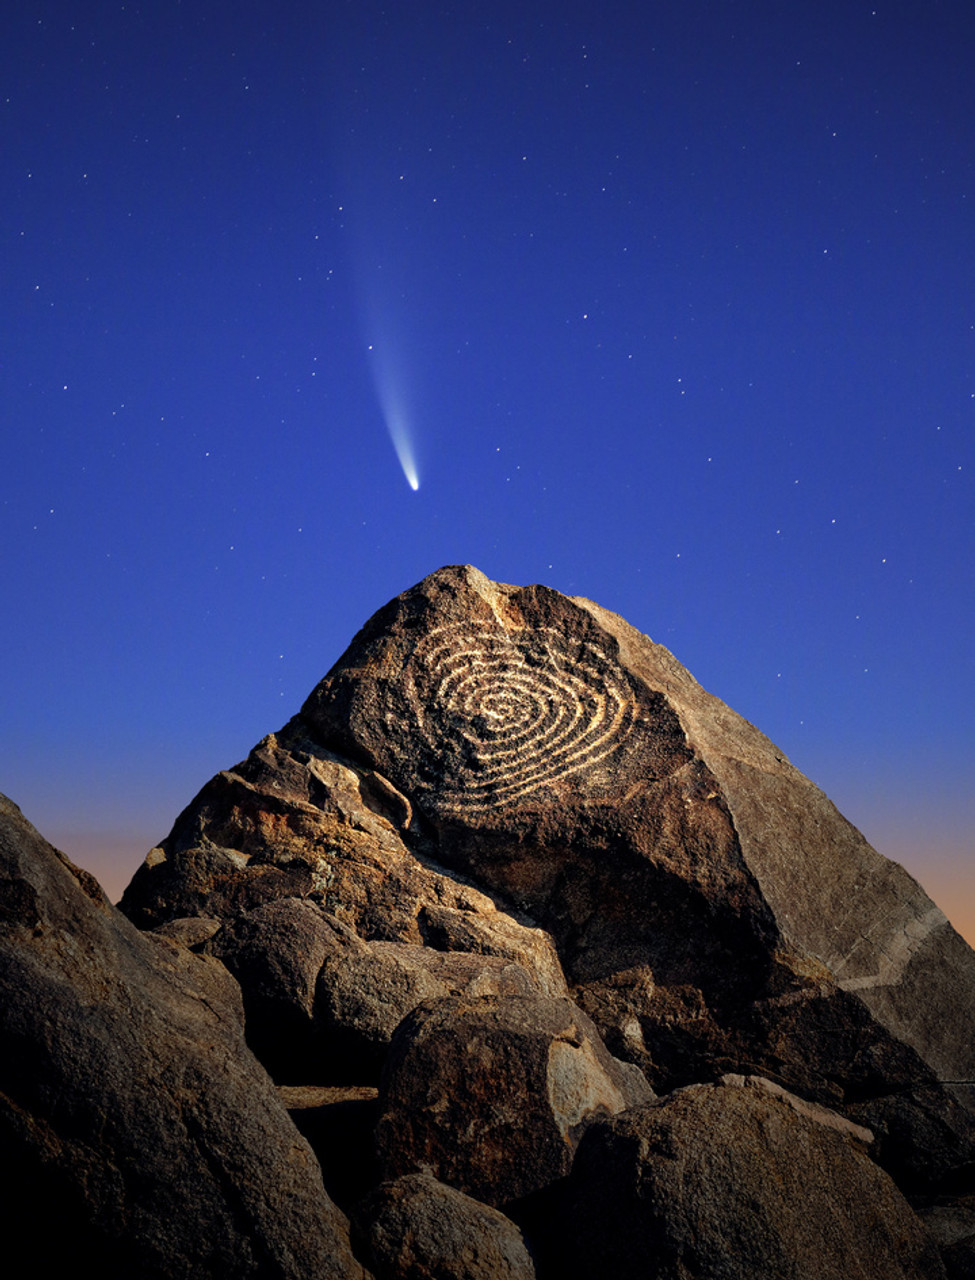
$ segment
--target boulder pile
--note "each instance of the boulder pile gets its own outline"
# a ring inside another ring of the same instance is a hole
[[[379,1280],[624,1277],[963,1277],[975,1263],[975,956],[909,875],[877,853],[759,731],[703,690],[669,653],[590,601],[494,583],[469,566],[441,570],[379,611],[287,725],[206,785],[134,876],[117,911],[9,808],[4,845],[47,870],[13,870],[0,922],[4,977],[29,994],[2,1010],[0,1100],[5,1150],[31,1170],[30,1195],[63,1187],[88,1252],[113,1246],[131,1275],[373,1275]],[[59,1102],[72,1064],[83,1102]]]

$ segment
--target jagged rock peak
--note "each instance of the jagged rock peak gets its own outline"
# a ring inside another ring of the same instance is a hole
[[[764,735],[701,687],[671,654],[606,609],[540,585],[521,588],[492,582],[469,565],[441,569],[379,611],[307,700],[296,723],[318,740],[372,767],[406,797],[436,836],[440,857],[509,896],[551,928],[575,979],[602,978],[630,964],[651,964],[658,979],[680,981],[721,958],[762,966],[775,951],[791,951],[823,966],[842,991],[855,991],[883,1024],[924,1057],[941,1079],[975,1079],[975,1052],[970,1028],[954,1015],[960,990],[974,991],[973,955],[908,873],[880,856]],[[660,942],[661,915],[670,926]],[[728,986],[716,973],[711,985]]]
[[[0,799],[0,1152],[22,1175],[2,1217],[7,1238],[33,1244],[33,1205],[56,1197],[68,1230],[44,1239],[41,1260],[57,1269],[76,1254],[112,1275],[361,1275],[364,1263],[382,1280],[584,1279],[601,1267],[662,1280],[765,1274],[938,1280],[971,1274],[975,1251],[975,1122],[968,1085],[975,1074],[972,1028],[975,956],[907,873],[878,854],[761,732],[702,689],[671,654],[598,605],[547,588],[496,585],[468,566],[437,572],[379,610],[289,723],[205,785],[136,874],[118,911]]]
[[[905,1179],[937,1187],[973,1162],[972,1089],[946,1082],[975,1080],[975,1046],[969,1020],[958,1016],[975,998],[975,956],[905,870],[879,855],[762,733],[701,687],[671,654],[600,605],[544,587],[495,584],[469,565],[443,568],[387,604],[366,624],[288,725],[206,786],[132,881],[121,906],[143,928],[182,916],[210,916],[221,931],[208,945],[242,980],[253,1043],[281,1043],[284,1021],[330,1080],[339,1077],[336,1045],[378,1080],[396,1021],[424,1000],[477,989],[500,995],[499,974],[469,957],[490,956],[520,968],[520,990],[558,999],[567,989],[616,1057],[640,1068],[657,1093],[731,1073],[761,1076],[872,1129],[879,1161]],[[290,998],[283,995],[281,950],[299,919],[316,947],[294,950]],[[418,965],[389,943],[468,954],[461,965]],[[267,903],[282,896],[306,905],[270,913]],[[376,993],[396,990],[395,1018]],[[347,975],[322,985],[324,972]]]

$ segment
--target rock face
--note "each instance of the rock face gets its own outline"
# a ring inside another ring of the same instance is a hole
[[[742,1039],[725,1012],[791,993],[836,1004],[843,1023],[850,992],[869,1010],[878,1029],[915,1051],[937,1077],[975,1080],[975,1043],[957,1008],[975,994],[975,956],[906,872],[880,857],[764,736],[701,688],[670,654],[600,607],[539,587],[510,589],[466,568],[442,571],[382,609],[307,701],[296,724],[317,740],[366,764],[393,782],[434,836],[438,857],[514,902],[553,934],[570,981],[603,997],[627,970],[649,971],[661,995],[659,1021],[647,1010],[640,1033],[665,1041],[664,1023],[697,1023],[690,1035]],[[669,1067],[652,1048],[643,1059],[661,1081]],[[782,1021],[765,1010],[764,1036]],[[740,1059],[744,1044],[725,1050]]]
[[[975,1189],[975,1090],[975,1043],[968,1011],[975,1002],[975,956],[907,873],[879,855],[761,733],[701,688],[667,651],[597,605],[541,588],[493,584],[470,566],[443,569],[380,609],[290,722],[205,786],[135,876],[120,905],[133,922],[224,962],[241,986],[249,1042],[280,1085],[381,1085],[376,1130],[380,1168],[390,1178],[426,1172],[527,1222],[543,1221],[592,1126],[621,1125],[648,1083],[658,1095],[732,1075],[756,1076],[872,1131],[866,1168],[882,1167],[920,1204],[958,1204]],[[553,1051],[579,1094],[578,1120],[560,1127],[549,1094]],[[895,1212],[880,1171],[868,1194],[882,1219]],[[515,1160],[517,1126],[533,1136]]]
[[[304,1084],[335,1076],[360,1082],[378,1080],[394,1030],[422,1000],[462,993],[515,995],[539,990],[523,966],[498,956],[439,951],[410,944],[378,941],[368,944],[337,918],[322,911],[314,902],[288,897],[266,903],[227,922],[205,945],[206,952],[223,960],[243,988],[251,1044],[278,1080]]]
[[[349,1249],[347,1222],[325,1195],[316,1161],[279,1102],[270,1081],[244,1044],[239,990],[224,968],[164,939],[143,936],[109,903],[95,881],[48,845],[7,798],[0,799],[0,1165],[7,1175],[0,1210],[5,1257],[18,1274],[52,1275],[77,1269],[112,1278],[231,1277],[361,1277],[364,1273]]]

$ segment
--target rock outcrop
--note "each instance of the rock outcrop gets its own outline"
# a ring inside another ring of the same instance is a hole
[[[395,1029],[421,1001],[456,994],[513,996],[539,992],[530,975],[521,965],[500,956],[441,951],[405,943],[361,940],[351,928],[310,902],[290,897],[269,902],[228,922],[205,945],[206,952],[221,958],[243,987],[251,1043],[277,1079],[294,1083],[317,1082],[335,1072],[347,1080],[377,1081]]]
[[[735,1262],[694,1271],[688,1258],[729,1256],[733,1195],[711,1216],[703,1200],[718,1193],[702,1172],[683,1202],[654,1158],[631,1175],[654,1188],[653,1230],[621,1217],[619,1248],[641,1259],[690,1223],[680,1262],[692,1276],[775,1275],[778,1256],[798,1257],[796,1275],[816,1275],[813,1236],[781,1206],[807,1195],[827,1214],[826,1169],[849,1191],[844,1222],[874,1239],[887,1275],[942,1276],[941,1263],[902,1192],[935,1224],[951,1267],[964,1265],[975,1180],[975,1090],[975,1039],[967,1013],[975,1000],[975,956],[912,879],[873,848],[759,731],[703,690],[667,651],[590,601],[491,582],[470,566],[443,569],[386,605],[367,625],[289,723],[207,784],[133,878],[120,907],[139,928],[224,966],[240,986],[248,1041],[319,1145],[327,1185],[357,1221],[439,1221],[452,1194],[472,1196],[522,1225],[542,1280],[584,1255],[584,1214],[568,1208],[604,1143],[656,1142],[653,1133],[703,1133],[696,1115],[725,1107],[720,1159],[729,1168],[768,1131],[767,1172],[787,1189],[780,1205],[757,1199],[755,1270]],[[345,1178],[328,1148],[337,1132],[374,1145]],[[822,1274],[864,1274],[855,1251],[835,1247]],[[379,1177],[405,1190],[361,1213],[357,1203]],[[780,1172],[790,1142],[810,1153],[810,1171]],[[388,1242],[375,1255],[393,1275],[406,1255]],[[687,1137],[686,1169],[704,1169],[700,1138]],[[414,1193],[413,1176],[430,1175],[453,1191]],[[326,1102],[298,1106],[315,1085]]]
[[[641,1037],[654,1045],[635,1054],[660,1084],[677,1080],[685,1035],[710,1041],[709,1049],[789,1075],[793,1016],[787,996],[811,1002],[819,1020],[849,1026],[853,1010],[865,1005],[876,1028],[875,1057],[889,1037],[912,1050],[936,1078],[975,1080],[975,1042],[957,1009],[975,993],[975,956],[908,874],[880,856],[760,732],[702,689],[668,652],[599,606],[540,587],[506,588],[469,568],[442,571],[382,609],[308,700],[292,728],[376,770],[405,795],[434,840],[438,859],[505,897],[551,932],[570,980],[600,1001],[628,971],[651,977],[659,996],[637,1015]],[[870,1089],[871,1068],[853,1067],[849,1089]],[[848,1084],[822,1073],[821,1087],[840,1099]],[[778,1037],[782,1064],[772,1064],[761,1042]],[[669,1053],[667,1028],[682,1029]]]
[[[0,1211],[5,1259],[13,1274],[53,1275],[80,1269],[112,1280],[233,1277],[351,1278],[365,1274],[350,1252],[347,1221],[327,1198],[313,1153],[291,1123],[266,1074],[244,1045],[239,988],[223,966],[162,938],[141,935],[107,900],[95,881],[47,844],[9,800],[0,798],[0,1165],[6,1176]]]
[[[132,882],[121,905],[144,928],[183,915],[212,915],[226,921],[280,896],[311,900],[365,941],[419,944],[437,951],[495,955],[521,966],[547,995],[565,994],[563,974],[614,1055],[638,1065],[658,1092],[730,1071],[759,1074],[840,1109],[896,1097],[910,1110],[917,1089],[960,1151],[972,1142],[971,1090],[941,1082],[975,1080],[975,1050],[968,1021],[957,1014],[975,996],[975,956],[904,870],[880,856],[761,733],[700,687],[669,653],[602,608],[542,587],[504,587],[468,567],[442,570],[390,603],[371,620],[285,729],[262,742],[245,762],[209,783]],[[927,1169],[934,1181],[953,1172],[951,1168]]]

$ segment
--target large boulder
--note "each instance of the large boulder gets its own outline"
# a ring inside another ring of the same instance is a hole
[[[566,983],[552,939],[536,924],[467,878],[436,864],[432,842],[416,830],[409,801],[372,769],[360,767],[304,738],[296,723],[285,736],[269,734],[240,765],[216,775],[178,818],[169,837],[149,853],[121,898],[120,908],[139,928],[154,929],[200,916],[226,922],[282,898],[310,900],[365,940],[394,941],[500,957],[523,966],[546,995],[565,995]]]
[[[226,922],[202,946],[205,953],[219,958],[239,982],[245,1011],[247,1042],[277,1083],[290,1085],[343,1080],[342,1055],[326,1042],[315,1010],[318,976],[327,955],[342,945],[347,928],[328,918],[314,903],[286,896],[265,903]]]
[[[632,1110],[592,1127],[581,1142],[557,1232],[562,1280],[611,1275],[617,1280],[728,1280],[788,1277],[793,1280],[940,1280],[946,1273],[934,1243],[891,1179],[871,1161],[866,1151],[871,1135],[832,1112],[805,1103],[761,1078],[732,1076],[716,1084],[689,1086],[656,1103]]]
[[[975,955],[906,871],[879,855],[767,738],[699,685],[668,652],[601,607],[539,586],[519,588],[491,582],[470,566],[443,569],[387,605],[362,630],[286,731],[355,759],[385,777],[411,803],[414,828],[430,839],[437,860],[518,908],[553,936],[576,997],[596,1019],[613,1050],[639,1063],[659,1090],[734,1069],[758,1072],[834,1105],[975,1078],[975,1041],[969,1021],[957,1015],[975,1000]],[[972,1089],[951,1085],[959,1100],[972,1107]]]
[[[970,1193],[942,1202],[937,1201],[919,1208],[919,1215],[941,1252],[948,1280],[970,1280],[975,1274],[975,1193]]]
[[[430,1174],[418,1173],[380,1184],[355,1210],[354,1221],[365,1255],[378,1280],[534,1280],[535,1270],[518,1226],[499,1212],[434,1179]]]
[[[570,1001],[528,996],[447,997],[420,1005],[396,1032],[380,1094],[380,1117],[376,1132],[380,1160],[387,1178],[424,1170],[494,1207],[523,1198],[558,1181],[569,1172],[577,1144],[589,1123],[650,1099],[653,1095],[640,1070],[612,1059],[588,1017]]]
[[[108,901],[95,881],[47,844],[9,800],[0,796],[0,1165],[8,1174],[0,1206],[0,1233],[11,1274],[50,1275],[77,1269],[119,1280],[254,1278],[361,1277],[364,1273],[349,1250],[347,1221],[325,1195],[317,1162],[276,1096],[272,1083],[244,1044],[239,991],[224,967],[165,939],[142,935]]]

